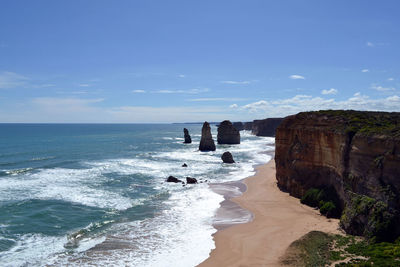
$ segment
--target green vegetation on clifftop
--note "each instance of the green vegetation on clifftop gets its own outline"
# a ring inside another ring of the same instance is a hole
[[[344,110],[322,110],[320,111],[311,112],[303,113],[299,113],[300,117],[301,116],[308,114],[324,115],[331,119],[337,120],[338,124],[334,126],[339,130],[343,130],[347,132],[357,133],[363,135],[385,135],[393,137],[400,137],[400,113],[392,112],[393,113],[383,112],[368,112],[364,111]]]

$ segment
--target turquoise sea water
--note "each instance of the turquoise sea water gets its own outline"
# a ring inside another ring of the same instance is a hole
[[[273,150],[273,138],[257,137],[242,131],[242,143],[238,145],[218,145],[215,152],[198,152],[201,125],[110,124],[0,124],[0,266],[87,265],[144,266],[194,266],[206,258],[214,245],[211,236],[215,230],[212,226],[214,214],[223,198],[210,190],[207,183],[183,186],[163,182],[170,174],[182,179],[189,176],[215,183],[242,179],[254,173],[253,165],[267,162],[271,158],[264,151]],[[238,163],[231,165],[221,163],[220,156],[226,150],[230,150]],[[189,128],[193,144],[183,144],[183,127]],[[216,127],[212,125],[212,132],[216,135]],[[180,167],[187,162],[188,168]]]

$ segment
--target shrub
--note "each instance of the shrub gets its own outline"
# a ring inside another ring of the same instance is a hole
[[[328,218],[333,216],[335,212],[336,208],[336,206],[333,202],[329,201],[327,202],[325,202],[320,208],[320,210],[321,214],[322,214],[328,217]]]
[[[321,195],[321,191],[320,189],[312,188],[308,190],[301,199],[301,203],[312,207],[318,207],[319,205]]]
[[[301,203],[312,207],[319,208],[322,214],[328,217],[332,217],[339,218],[341,214],[339,199],[337,196],[336,192],[333,188],[329,187],[330,188],[324,188],[320,189],[316,188],[310,188],[304,195],[301,199]]]

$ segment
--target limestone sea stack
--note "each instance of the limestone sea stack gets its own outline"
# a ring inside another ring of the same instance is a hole
[[[221,157],[221,159],[222,159],[224,163],[230,163],[228,164],[234,163],[235,163],[235,162],[232,155],[229,151],[225,152],[224,152]]]
[[[184,143],[190,143],[192,142],[191,137],[188,130],[185,128],[184,129]]]
[[[218,128],[218,136],[217,138],[218,144],[240,144],[240,133],[232,124],[229,120],[222,121]]]
[[[208,122],[204,122],[202,129],[201,142],[200,140],[199,150],[202,151],[215,151],[216,149],[216,147],[213,139],[211,134],[211,130],[210,126]]]

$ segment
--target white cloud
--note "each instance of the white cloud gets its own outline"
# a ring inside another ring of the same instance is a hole
[[[153,91],[153,93],[170,94],[197,94],[205,92],[207,92],[210,90],[207,88],[193,88],[195,89],[183,90],[163,90]]]
[[[394,78],[391,77],[386,80],[390,81],[394,81]]]
[[[233,104],[229,106],[231,109],[235,109],[239,107],[238,106],[237,104]]]
[[[80,84],[77,86],[82,87],[90,87],[91,85],[92,84],[88,84],[82,83],[84,84]]]
[[[366,45],[366,46],[370,47],[374,47],[375,45],[375,44],[371,42],[367,42]]]
[[[305,80],[305,77],[300,75],[293,75],[289,76],[290,79],[294,79],[295,80],[300,79]]]
[[[195,102],[212,101],[242,101],[247,99],[245,98],[196,98],[192,99],[187,99],[187,101]]]
[[[227,84],[242,85],[246,84],[250,84],[252,82],[250,81],[236,81],[229,80],[225,81],[221,81],[220,83]]]
[[[147,91],[143,90],[134,90],[131,92],[136,93],[144,93]]]
[[[98,103],[104,101],[104,99],[100,98],[96,99],[92,99],[72,98],[64,98],[44,97],[38,97],[40,98],[35,98],[31,101],[35,104],[37,104],[43,107],[61,106],[70,107],[85,106],[89,104]]]
[[[0,73],[0,89],[7,89],[14,88],[16,87],[25,85],[28,79],[28,78],[19,74],[12,72],[6,72],[8,71]]]
[[[321,91],[321,94],[326,95],[334,95],[338,93],[338,90],[334,88],[332,88],[328,90],[325,89]]]
[[[395,91],[396,89],[392,87],[384,87],[376,85],[372,85],[371,88],[378,91],[382,92]]]
[[[362,69],[361,72],[365,73],[369,72],[369,69]]]
[[[400,111],[400,97],[396,95],[385,98],[372,99],[368,96],[362,94],[358,92],[348,99],[340,101],[333,99],[327,99],[320,97],[315,97],[307,95],[296,95],[295,97],[273,101],[269,101],[263,100],[248,104],[240,107],[239,110],[247,110],[249,113],[256,114],[260,117],[271,117],[278,116],[280,117],[298,113],[302,111],[308,111],[326,109],[345,109],[387,111]]]
[[[228,118],[232,118],[232,115],[226,107],[205,106],[199,107],[182,106],[176,107],[157,107],[135,106],[125,106],[119,107],[112,108],[106,111],[108,117],[111,117],[113,122],[161,122],[165,123],[178,122],[187,122],[211,120],[216,121],[221,121]]]
[[[387,96],[386,100],[391,101],[397,102],[395,101],[400,102],[400,97],[396,95],[388,97]]]
[[[104,107],[103,99],[65,98],[42,97],[40,98],[35,98],[28,102],[24,102],[22,106],[9,106],[11,107],[0,106],[0,122],[64,122],[69,123],[76,122],[84,123],[88,122],[97,123],[107,122],[118,123],[130,123],[134,122],[141,123],[149,122],[160,123],[183,122],[203,121],[205,120],[212,121],[221,121],[225,119],[232,119],[236,118],[231,114],[231,110],[224,106],[203,106],[199,107],[187,106],[172,106],[162,107],[140,106],[124,106]]]
[[[184,78],[187,77],[183,74],[179,74],[178,77],[180,78]]]
[[[272,101],[262,100],[241,106],[233,104],[228,107],[224,106],[202,105],[198,107],[188,106],[151,107],[147,106],[123,106],[105,107],[104,99],[98,98],[93,99],[81,98],[62,98],[46,97],[36,98],[28,102],[24,102],[19,105],[0,106],[0,122],[9,122],[103,122],[125,123],[136,122],[184,122],[209,120],[210,121],[221,121],[225,119],[247,121],[255,118],[282,117],[304,111],[327,109],[346,109],[392,111],[400,111],[400,95],[394,95],[384,98],[372,98],[359,92],[347,99],[338,101],[338,100],[307,95],[297,95],[291,98],[281,99]]]
[[[54,84],[50,84],[50,83],[48,84],[41,84],[31,85],[32,88],[46,88],[53,87],[57,86]]]

